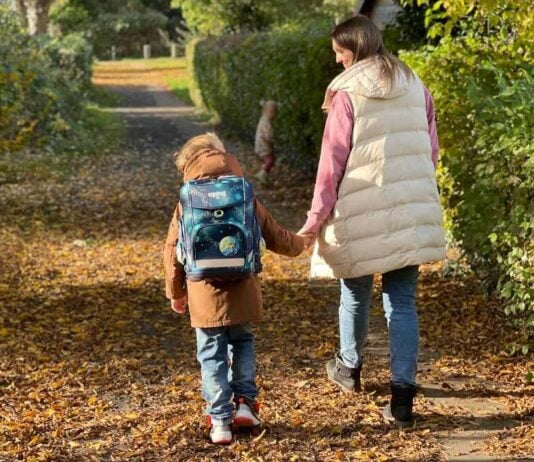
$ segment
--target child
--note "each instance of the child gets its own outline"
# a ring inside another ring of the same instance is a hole
[[[197,358],[201,365],[202,393],[207,403],[207,414],[211,424],[210,437],[214,444],[229,444],[233,438],[231,424],[237,427],[250,427],[259,425],[257,396],[258,392],[255,381],[255,363],[254,340],[251,323],[260,322],[263,318],[260,279],[255,275],[236,280],[198,279],[191,276],[186,279],[183,265],[178,262],[176,248],[179,237],[179,222],[182,209],[180,203],[176,208],[169,229],[164,252],[164,259],[166,278],[166,294],[174,311],[182,313],[189,307],[192,327],[196,328],[197,346]],[[225,152],[223,144],[215,134],[208,133],[190,139],[175,156],[177,169],[187,183],[192,180],[213,179],[230,175],[242,177],[243,172],[237,158]],[[297,256],[304,250],[305,241],[301,237],[282,228],[257,199],[253,199],[257,218],[267,249],[288,256]]]
[[[276,159],[274,153],[274,136],[272,124],[278,113],[278,104],[274,101],[270,100],[262,103],[261,104],[263,108],[261,117],[257,126],[255,138],[255,153],[261,158],[263,163],[262,168],[256,177],[263,185],[267,182],[268,174],[274,166]]]

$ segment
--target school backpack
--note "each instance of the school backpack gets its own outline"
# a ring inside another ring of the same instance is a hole
[[[225,176],[214,179],[193,180],[186,183],[180,190],[181,217],[180,222],[180,234],[177,250],[178,259],[183,264],[187,278],[194,281],[210,280],[241,279],[262,271],[261,252],[264,245],[258,220],[256,214],[253,187],[245,178],[236,176]]]

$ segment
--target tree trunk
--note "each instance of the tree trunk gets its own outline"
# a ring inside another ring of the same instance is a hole
[[[18,0],[22,2],[25,8],[28,28],[30,35],[43,34],[47,32],[48,20],[48,12],[53,0]]]
[[[9,6],[11,10],[19,16],[23,21],[25,26],[27,26],[27,22],[26,9],[23,0],[9,0]]]
[[[11,10],[18,14],[25,14],[25,10],[23,2],[23,0],[9,0],[9,6]]]

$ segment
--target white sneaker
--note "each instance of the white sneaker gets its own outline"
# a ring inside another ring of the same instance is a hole
[[[230,425],[226,424],[214,423],[211,428],[210,433],[210,438],[213,444],[230,444],[233,439],[232,431]]]
[[[257,415],[258,410],[259,412],[259,407],[258,403],[249,401],[244,398],[239,398],[236,402],[237,407],[233,422],[236,427],[254,427],[262,424]]]

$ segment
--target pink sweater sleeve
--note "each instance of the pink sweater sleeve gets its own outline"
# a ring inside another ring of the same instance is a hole
[[[331,214],[337,200],[338,187],[343,177],[352,146],[352,137],[354,121],[352,105],[348,93],[340,92],[334,96],[330,110],[328,114],[323,136],[321,152],[311,209],[308,213],[308,218],[303,228],[305,232],[319,233],[323,225]]]
[[[320,158],[312,203],[303,231],[308,232],[318,233],[331,214],[337,200],[338,187],[343,177],[352,146],[352,137],[354,121],[353,110],[349,96],[346,92],[340,92],[335,95],[329,112],[324,131]],[[424,87],[426,108],[432,152],[432,161],[436,167],[438,162],[439,148],[433,100],[428,88]]]
[[[434,106],[433,99],[427,87],[425,85],[424,89],[426,108],[427,116],[432,152],[432,162],[436,168],[438,163],[439,157],[439,143],[438,139],[436,123]]]

